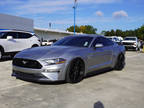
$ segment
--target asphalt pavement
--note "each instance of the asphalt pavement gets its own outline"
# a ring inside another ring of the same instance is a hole
[[[5,60],[0,62],[0,108],[143,108],[144,106],[144,53],[130,51],[126,53],[126,64],[125,68],[121,71],[116,71],[114,70],[97,75],[84,79],[82,82],[76,84],[62,83],[54,83],[42,84],[23,81],[15,78],[16,77],[11,77],[12,69],[11,65],[12,61],[10,60]]]

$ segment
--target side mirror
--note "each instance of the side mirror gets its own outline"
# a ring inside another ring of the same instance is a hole
[[[97,44],[96,43],[95,48],[102,48],[103,46],[103,44]]]
[[[7,36],[7,40],[12,40],[14,38],[11,36]]]

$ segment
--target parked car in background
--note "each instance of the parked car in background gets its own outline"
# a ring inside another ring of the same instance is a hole
[[[7,55],[12,55],[12,56],[17,52],[21,51],[28,48],[40,46],[40,42],[38,37],[33,33],[21,31],[11,30],[1,30],[0,33],[0,58],[1,60],[2,56]]]
[[[107,38],[114,42],[118,43],[120,46],[122,44],[122,40],[120,38],[116,36],[112,36],[110,37],[108,36]]]
[[[54,39],[52,40],[43,40],[42,45],[43,46],[49,46],[56,42],[58,40]]]
[[[119,40],[123,41],[123,37],[119,36],[118,35]]]
[[[124,68],[125,64],[125,50],[124,46],[119,45],[112,41],[102,36],[90,35],[85,35],[83,36],[68,36],[56,42],[51,46],[37,47],[38,48],[27,49],[19,53],[14,57],[13,62],[13,71],[12,76],[14,76],[17,78],[27,80],[42,82],[45,81],[59,81],[64,80],[67,82],[72,83],[76,83],[80,81],[88,74],[95,71],[108,68],[112,68],[117,70],[121,70]]]
[[[42,40],[41,45],[43,46],[47,46],[48,42],[48,40]]]
[[[126,50],[133,49],[136,51],[140,50],[140,43],[137,37],[125,37],[123,41],[122,42],[126,49]]]

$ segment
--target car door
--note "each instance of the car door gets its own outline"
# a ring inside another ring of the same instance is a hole
[[[17,41],[17,34],[18,36],[17,32],[8,32],[6,35],[4,40],[6,44],[6,50],[4,51],[9,52],[17,52],[19,48],[20,43]],[[13,38],[9,39],[8,38],[9,36]]]
[[[19,47],[19,51],[21,51],[25,49],[33,47],[32,46],[31,42],[32,44],[30,37],[31,39],[32,35],[28,33],[26,33],[18,32],[18,36],[17,40],[20,44],[21,43]]]
[[[93,43],[91,47],[91,50],[89,54],[88,60],[88,64],[89,66],[88,71],[92,71],[97,70],[104,67],[108,66],[109,62],[111,61],[112,55],[112,50],[110,46],[106,42],[105,38],[101,37],[97,37]],[[94,48],[96,44],[101,44],[104,46],[99,48]]]
[[[104,58],[104,65],[103,63],[104,67],[107,67],[111,65],[112,61],[113,51],[113,47],[114,43],[110,40],[106,38],[102,37],[101,38],[103,42],[104,48],[103,46],[104,55],[103,60]]]
[[[102,43],[99,37],[97,37],[92,44],[90,50],[89,49],[88,62],[88,72],[91,71],[92,71],[96,70],[100,68],[102,63],[103,63],[103,58],[104,52],[103,51],[103,47],[99,48],[95,48],[95,45],[99,43],[101,44]]]

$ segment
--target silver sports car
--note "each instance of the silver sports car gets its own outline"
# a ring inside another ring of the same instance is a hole
[[[72,83],[76,83],[82,80],[88,73],[93,72],[97,72],[97,70],[100,70],[106,68],[110,68],[118,70],[122,70],[124,68],[125,62],[125,48],[121,45],[119,45],[104,37],[104,36],[89,35],[86,35],[82,36],[69,36],[62,39],[53,44],[52,46],[38,47],[27,49],[19,53],[14,57],[13,62],[13,71],[12,76],[14,76],[17,78],[27,80],[42,82],[49,81],[57,81],[64,80],[67,82]]]

